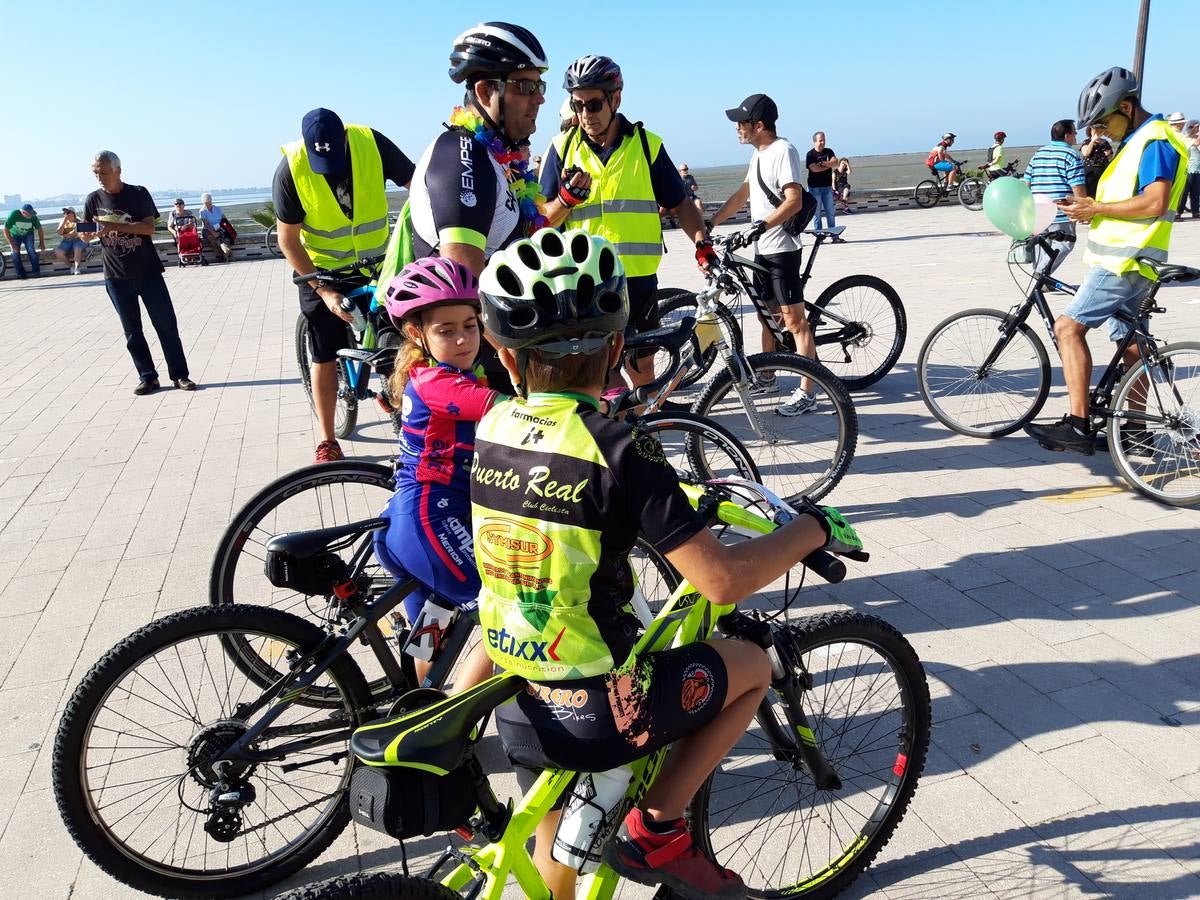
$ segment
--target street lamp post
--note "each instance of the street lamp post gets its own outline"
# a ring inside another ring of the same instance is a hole
[[[1143,84],[1146,38],[1149,14],[1150,0],[1141,0],[1140,11],[1135,41],[1134,70],[1139,86]]]

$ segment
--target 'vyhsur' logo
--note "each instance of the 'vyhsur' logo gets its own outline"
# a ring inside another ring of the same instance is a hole
[[[477,544],[486,555],[497,562],[518,566],[539,562],[547,558],[553,550],[554,544],[549,537],[536,528],[515,520],[495,517],[485,519],[478,532]]]

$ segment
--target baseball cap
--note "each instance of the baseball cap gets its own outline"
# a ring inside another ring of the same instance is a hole
[[[302,134],[309,162],[314,172],[318,174],[338,174],[346,170],[345,131],[343,122],[335,112],[324,108],[315,108],[304,115],[302,122]]]
[[[36,212],[32,204],[26,202],[21,208],[21,212],[34,213]]]
[[[1183,123],[1185,120],[1185,115],[1181,112],[1173,112],[1167,117],[1167,121],[1172,124]]]
[[[739,106],[725,111],[727,118],[731,121],[737,123],[749,121],[762,121],[773,126],[778,118],[778,108],[774,101],[765,94],[757,93],[746,97]]]
[[[61,211],[65,214],[66,213],[74,213],[77,211],[72,207],[63,207]]]

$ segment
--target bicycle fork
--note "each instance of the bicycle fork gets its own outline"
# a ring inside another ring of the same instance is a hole
[[[716,343],[717,349],[730,373],[733,388],[737,393],[751,428],[759,439],[771,440],[749,392],[750,387],[754,384],[755,375],[744,354],[732,352],[723,336]]]

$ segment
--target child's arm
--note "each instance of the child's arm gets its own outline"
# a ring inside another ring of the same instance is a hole
[[[479,421],[495,403],[507,398],[498,392],[479,383],[468,376],[440,366],[432,366],[414,370],[411,380],[415,389],[432,413],[456,420],[469,421]]]

